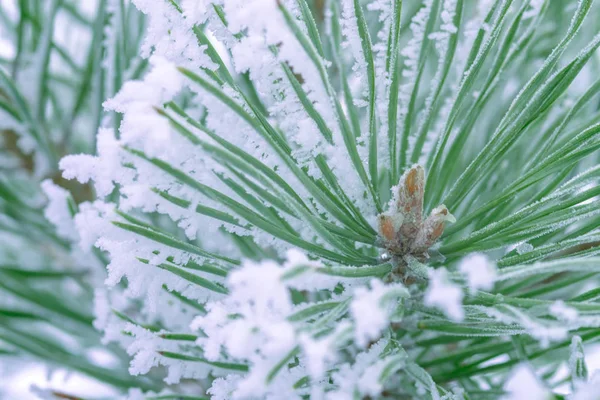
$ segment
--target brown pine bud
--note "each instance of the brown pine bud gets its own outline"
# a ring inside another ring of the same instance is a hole
[[[424,196],[425,178],[424,169],[418,165],[414,165],[411,169],[404,173],[400,180],[400,184],[398,196],[398,210],[403,213],[407,222],[416,223],[420,222],[422,218],[423,200]]]
[[[382,245],[393,259],[404,259],[408,256],[420,260],[427,257],[427,252],[443,234],[445,221],[455,222],[454,218],[444,205],[435,208],[427,219],[423,220],[423,210],[425,181],[425,171],[421,166],[415,165],[403,174],[397,187],[397,197],[391,203],[391,209],[387,212],[378,216],[378,226]],[[398,268],[395,273],[405,276],[407,274]]]
[[[397,233],[402,225],[403,221],[403,217],[401,213],[397,213],[392,215],[388,214],[383,214],[379,215],[379,232],[382,237],[389,242],[395,241]]]
[[[433,210],[428,218],[423,223],[414,243],[414,251],[417,252],[425,251],[435,243],[443,233],[445,222],[455,222],[455,218],[450,214],[448,210],[444,205],[440,205]]]
[[[391,217],[383,215],[379,215],[379,231],[380,235],[388,241],[392,241],[394,239],[395,233],[393,227],[392,220],[391,222]]]

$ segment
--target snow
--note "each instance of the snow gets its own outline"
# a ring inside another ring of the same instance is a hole
[[[271,369],[296,346],[296,335],[292,324],[287,321],[286,316],[292,312],[291,298],[286,287],[280,280],[282,269],[275,262],[266,262],[260,263],[246,262],[242,268],[232,272],[228,278],[230,294],[223,302],[212,303],[207,306],[208,314],[204,316],[198,316],[192,323],[192,330],[200,329],[208,336],[198,338],[196,342],[205,349],[204,354],[207,359],[217,361],[221,356],[221,348],[225,349],[230,356],[237,360],[250,362],[253,367],[250,372],[238,382],[233,398],[241,398],[252,395],[265,395],[269,389],[264,383]],[[234,320],[228,315],[239,315]]]
[[[426,306],[438,308],[451,319],[455,321],[462,321],[465,315],[462,303],[464,294],[460,286],[450,281],[448,271],[444,268],[439,268],[435,269],[429,269],[428,273],[430,281],[425,293],[424,302]]]
[[[48,198],[49,202],[44,211],[44,216],[56,226],[58,234],[63,237],[75,241],[78,239],[78,234],[74,225],[72,212],[68,205],[71,197],[68,191],[56,185],[51,180],[46,180],[42,182],[41,187]]]
[[[525,242],[524,242],[517,245],[516,248],[517,253],[521,255],[531,251],[535,248],[529,243]]]
[[[326,400],[340,400],[353,398],[354,393],[358,392],[358,394],[375,396],[379,394],[382,389],[381,385],[378,381],[380,366],[377,365],[377,361],[386,344],[387,341],[381,340],[371,346],[368,351],[361,352],[356,356],[354,364],[345,364],[341,365],[338,371],[333,374],[333,380],[339,387],[339,389],[327,393]]]
[[[497,275],[496,266],[488,257],[480,253],[471,253],[471,254],[463,258],[460,263],[458,268],[461,273],[466,276],[468,286],[472,292],[482,289],[483,290],[488,290],[492,289]]]
[[[61,161],[64,178],[93,183],[99,200],[81,203],[74,220],[70,214],[67,192],[48,181],[42,184],[49,201],[46,216],[57,228],[57,232],[87,251],[96,246],[109,257],[105,289],[95,291],[95,327],[103,332],[104,343],[118,343],[131,356],[130,373],[136,375],[165,370],[166,384],[215,377],[208,392],[214,399],[299,399],[332,400],[381,396],[386,362],[412,340],[392,337],[390,325],[397,323],[411,335],[420,315],[409,307],[415,303],[440,310],[452,323],[475,319],[506,325],[506,332],[531,335],[543,347],[568,338],[570,330],[600,325],[600,318],[589,316],[560,300],[531,310],[498,302],[492,306],[463,305],[465,292],[492,291],[496,282],[551,271],[551,264],[520,265],[503,273],[486,254],[468,253],[451,272],[455,259],[434,269],[427,266],[428,251],[441,236],[445,222],[456,221],[444,205],[436,206],[426,220],[422,219],[425,179],[423,166],[414,166],[403,177],[416,172],[414,193],[406,186],[394,188],[393,213],[379,214],[380,234],[389,241],[410,237],[415,255],[391,260],[424,271],[410,288],[394,281],[398,276],[362,276],[361,266],[341,265],[315,256],[322,250],[339,257],[340,249],[376,261],[387,250],[371,246],[377,234],[357,224],[354,208],[375,228],[377,211],[347,150],[356,144],[359,167],[367,166],[368,145],[366,124],[367,64],[358,28],[357,4],[362,4],[369,23],[378,23],[377,35],[372,35],[375,72],[375,114],[380,172],[386,177],[389,160],[387,136],[390,81],[386,66],[392,2],[388,0],[364,1],[343,0],[341,21],[325,21],[331,34],[331,22],[341,23],[345,51],[340,62],[350,64],[351,99],[341,99],[330,61],[317,54],[295,0],[179,0],[180,12],[171,2],[132,1],[149,18],[141,54],[149,60],[149,72],[137,81],[130,80],[103,105],[106,111],[122,115],[118,135],[111,116],[101,122],[96,155],[70,155]],[[424,161],[443,128],[452,136],[455,129],[444,123],[456,105],[477,100],[480,93],[454,98],[471,41],[471,30],[459,38],[458,58],[449,71],[443,69],[450,39],[460,31],[454,24],[457,1],[423,0],[410,24],[410,38],[400,44],[402,70],[398,109],[398,128],[413,133],[406,118],[422,61],[438,63],[424,69],[422,89],[414,93],[420,110],[414,122],[421,129],[430,113],[434,113],[420,157]],[[549,399],[549,393],[529,367],[521,364],[506,383],[507,399]],[[237,76],[231,81],[193,30],[201,25],[231,74],[248,74],[252,87]],[[418,370],[417,391],[442,399],[428,372]],[[355,104],[361,119],[349,143],[341,134]],[[466,28],[479,27],[492,2],[481,1]],[[413,388],[415,382],[406,379],[410,365],[402,363],[393,385]],[[186,344],[162,336],[169,331],[197,335],[197,340]],[[149,238],[121,227],[139,217],[138,230],[150,223]],[[315,159],[326,161],[340,182],[330,183]],[[572,398],[586,400],[592,380],[577,386]],[[434,4],[440,7],[433,33],[424,37]],[[534,0],[524,19],[535,17],[544,2]],[[420,54],[425,39],[433,40],[437,53]],[[195,356],[194,362],[166,357],[164,351]],[[220,291],[190,283],[191,277],[219,285]],[[515,247],[518,254],[530,253],[534,248],[525,241]],[[253,88],[265,109],[264,113],[248,98]],[[111,24],[105,35],[112,48],[117,36]],[[114,55],[110,51],[104,61],[110,79]],[[185,243],[177,247],[156,239],[164,230],[172,243]],[[337,202],[316,193],[329,186]],[[201,255],[205,251],[232,258],[231,262]],[[122,15],[113,0],[109,8],[115,21]],[[249,252],[240,251],[235,241],[248,239]],[[319,310],[305,318],[290,318],[313,307]],[[146,395],[134,389],[125,398],[137,400]],[[173,302],[174,293],[199,307]],[[444,103],[436,104],[436,88],[443,89]],[[28,149],[36,148],[30,137],[20,143]],[[309,253],[294,248],[293,243],[306,243]],[[442,87],[442,75],[447,72],[453,81]],[[298,380],[310,376],[308,385],[296,388]],[[411,157],[416,138],[410,135],[408,151]],[[224,272],[216,275],[201,269],[208,266]],[[507,75],[505,87],[520,83]],[[338,198],[337,183],[348,198]],[[227,222],[205,215],[220,213]],[[332,139],[327,141],[321,130],[330,130]],[[164,264],[188,274],[166,271]],[[354,236],[366,237],[365,243],[356,244]],[[282,9],[288,10],[292,24],[283,17]],[[131,317],[135,323],[120,317],[112,310]],[[255,246],[264,254],[251,258]],[[222,21],[215,8],[222,9],[226,17]],[[272,232],[286,232],[287,241]],[[399,211],[397,203],[412,206]],[[147,329],[155,323],[162,330]],[[300,99],[310,102],[309,111]],[[291,84],[297,78],[300,90]]]
[[[563,321],[568,322],[576,322],[579,316],[578,312],[575,308],[567,306],[562,300],[557,300],[551,305],[549,309],[552,315]]]
[[[514,368],[510,377],[505,385],[504,390],[509,393],[501,398],[504,400],[520,400],[524,399],[535,400],[551,400],[553,397],[550,391],[546,387],[545,388],[528,365],[521,364]]]
[[[334,336],[327,336],[321,339],[314,339],[308,335],[301,335],[299,339],[302,347],[302,350],[306,358],[306,367],[312,379],[321,380],[327,371],[327,367],[336,361],[336,356],[332,349],[334,342]]]
[[[389,324],[390,316],[398,305],[394,300],[394,296],[390,299],[388,295],[398,288],[404,297],[408,297],[408,291],[404,292],[403,287],[399,285],[384,285],[381,281],[373,279],[370,283],[370,290],[366,288],[360,287],[355,290],[352,302],[350,306],[351,313],[355,323],[355,339],[358,346],[364,347],[370,342],[380,337],[382,332]]]
[[[589,381],[585,383],[578,386],[578,387],[569,398],[571,400],[594,400],[598,399],[598,389],[600,386],[600,373],[596,372]]]

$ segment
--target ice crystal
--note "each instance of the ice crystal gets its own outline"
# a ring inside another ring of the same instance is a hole
[[[34,162],[27,175],[44,177],[40,195],[0,175],[0,244],[0,313],[0,355],[17,349],[45,356],[119,387],[124,400],[208,397],[215,399],[465,399],[473,397],[550,399],[559,396],[552,376],[564,365],[568,346],[571,399],[586,399],[598,378],[588,378],[584,347],[597,339],[600,316],[598,282],[600,125],[597,104],[600,82],[594,80],[600,36],[595,26],[600,10],[592,1],[506,0],[341,0],[100,0],[95,22],[79,14],[72,2],[53,1],[36,8],[19,1],[22,12],[5,26],[15,26],[15,59],[0,59],[0,125],[11,134],[6,147],[12,155],[0,167]],[[80,23],[94,25],[87,63],[66,59],[60,41],[53,40],[52,12],[69,13]],[[75,349],[101,341],[129,361],[129,374],[113,374],[89,367]],[[93,121],[95,152],[70,144],[83,119]],[[57,314],[69,322],[50,329],[21,328],[22,320],[45,321]],[[43,67],[53,57],[63,59],[76,77]],[[69,96],[76,105],[64,112],[62,93],[80,81],[86,84]],[[63,396],[63,392],[36,388],[37,396]],[[42,290],[51,279],[62,282],[51,292]],[[103,337],[87,341],[92,325]],[[27,247],[39,242],[41,247],[30,257]],[[21,308],[20,297],[34,304]],[[0,27],[6,18],[0,6]]]

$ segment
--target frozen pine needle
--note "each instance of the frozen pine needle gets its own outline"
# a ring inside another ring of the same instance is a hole
[[[212,399],[219,400],[553,399],[584,400],[596,398],[599,376],[592,351],[600,339],[600,102],[599,4],[591,0],[104,0],[92,1],[52,0],[42,2],[0,0],[0,373],[15,369],[15,357],[76,373],[74,380],[36,381],[31,394],[43,399],[96,399],[83,389],[69,384],[84,375],[103,384],[106,398],[122,400]],[[0,378],[0,398],[26,398],[5,385]]]

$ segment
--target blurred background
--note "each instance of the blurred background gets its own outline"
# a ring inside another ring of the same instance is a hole
[[[96,148],[95,136],[99,126],[117,127],[120,122],[119,116],[105,113],[102,108],[103,101],[113,96],[126,81],[142,76],[147,68],[147,61],[139,56],[146,22],[144,16],[127,0],[0,0],[0,399],[35,399],[31,386],[93,398],[113,398],[130,387],[154,388],[151,380],[132,378],[127,371],[129,356],[115,346],[105,346],[93,325],[94,288],[103,286],[105,260],[103,254],[94,250],[84,251],[69,243],[78,239],[70,218],[76,213],[78,204],[94,199],[92,188],[60,178],[58,162],[65,154],[94,153]],[[600,366],[600,345],[587,352],[590,374]],[[406,1],[403,27],[415,13],[419,4]],[[561,22],[562,5],[556,1],[551,8]],[[314,0],[310,5],[319,8],[323,0]],[[478,0],[472,0],[464,7],[475,7]],[[552,41],[536,48],[552,48]],[[561,372],[567,374],[566,364]],[[582,75],[593,71],[587,68]]]
[[[124,81],[140,76],[146,68],[146,61],[138,56],[145,24],[144,17],[128,0],[0,0],[0,399],[24,399],[37,398],[30,390],[31,385],[65,391],[83,396],[114,398],[117,392],[140,384],[127,373],[128,356],[120,349],[101,344],[101,335],[92,326],[94,287],[103,286],[105,261],[99,252],[77,250],[69,243],[77,239],[70,217],[77,211],[77,204],[94,198],[90,187],[62,180],[57,164],[64,154],[96,152],[95,134],[101,124],[118,125],[119,119],[102,111],[102,102],[116,93]]]

